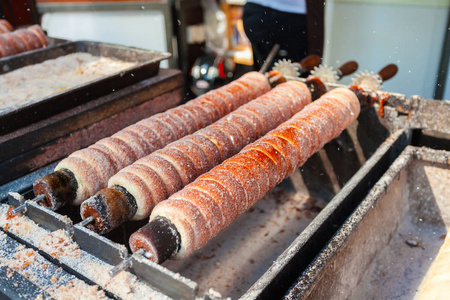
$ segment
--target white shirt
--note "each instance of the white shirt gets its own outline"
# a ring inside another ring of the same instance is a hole
[[[247,0],[247,2],[249,2],[257,4],[277,10],[290,13],[305,14],[306,14],[306,4],[305,0]]]

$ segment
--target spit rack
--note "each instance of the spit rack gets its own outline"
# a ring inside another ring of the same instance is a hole
[[[313,206],[313,220],[308,224],[302,225],[304,230],[294,231],[283,242],[285,246],[275,249],[273,255],[267,255],[259,268],[245,266],[254,265],[257,259],[245,256],[245,248],[234,252],[243,253],[242,258],[231,260],[233,265],[225,268],[220,261],[232,247],[242,245],[240,241],[253,226],[245,220],[253,213],[269,219],[272,237],[282,234],[285,229],[282,221],[285,217],[270,198],[262,201],[267,204],[257,205],[239,219],[203,249],[186,262],[171,262],[161,266],[153,264],[139,254],[131,255],[131,266],[129,270],[157,291],[175,299],[219,298],[216,293],[209,293],[209,288],[213,288],[226,297],[249,299],[257,299],[282,297],[294,283],[294,289],[310,265],[335,234],[404,149],[409,145],[435,147],[448,144],[449,121],[445,117],[450,111],[448,102],[425,99],[418,97],[407,98],[403,95],[391,93],[385,108],[385,117],[378,118],[376,108],[364,112],[355,123],[341,136],[327,145],[293,176],[278,186],[277,191],[297,193],[307,192],[309,199],[318,199],[328,204],[324,207],[319,205]],[[50,172],[52,165],[10,183],[0,188],[1,199],[15,206],[23,204],[27,205],[26,216],[48,230],[62,229],[72,233],[74,241],[94,260],[98,259],[112,267],[122,261],[128,255],[125,247],[106,238],[89,231],[78,224],[74,225],[61,215],[24,200],[33,197],[30,184],[42,174]],[[232,279],[237,276],[242,279],[247,273],[256,271],[256,276],[252,282],[246,282],[241,286],[236,286],[236,281],[223,281],[232,286],[207,285],[206,277],[213,273],[222,278]],[[75,264],[52,260],[65,270],[79,278],[89,278]],[[8,231],[10,237],[37,249],[35,245]],[[347,165],[348,157],[361,163],[356,167]],[[220,274],[221,269],[238,269],[228,274]],[[6,193],[13,190],[22,194],[10,194],[5,198]],[[241,239],[228,239],[240,233]],[[264,238],[265,231],[260,231],[263,235],[256,238]],[[108,296],[118,297],[109,292]],[[430,111],[435,111],[431,118]],[[384,124],[389,130],[379,124]],[[269,207],[273,210],[265,211]]]

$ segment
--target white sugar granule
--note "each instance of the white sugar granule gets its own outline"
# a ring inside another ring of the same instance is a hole
[[[84,273],[92,280],[104,289],[118,296],[122,299],[137,299],[148,298],[161,300],[172,299],[158,292],[140,280],[133,274],[124,270],[113,277],[111,277],[108,272],[113,268],[109,265],[101,263],[90,262],[89,265],[83,264]]]
[[[18,271],[26,268],[30,265],[34,263],[36,260],[36,252],[32,249],[26,248],[22,248],[12,256],[14,259],[11,260],[7,263],[8,267]]]
[[[137,64],[110,58],[94,56],[88,53],[73,53],[43,62],[42,63],[28,66],[0,75],[0,110],[8,110],[25,104],[72,88],[124,70]]]
[[[67,236],[64,231],[65,230],[60,229],[60,230],[55,231],[42,236],[39,239],[37,245],[38,248],[48,253],[52,256],[56,258],[62,256],[81,257],[81,252],[79,248],[78,244],[72,241],[71,237]]]
[[[51,232],[40,227],[33,221],[22,215],[11,215],[12,206],[0,205],[0,227],[10,231],[36,246],[40,249],[56,258],[63,263],[73,267],[76,271],[85,276],[102,288],[123,299],[170,299],[152,288],[134,275],[124,271],[112,278],[108,273],[112,266],[81,250],[77,244],[61,230]],[[28,279],[40,285],[55,299],[100,299],[105,298],[104,291],[99,291],[97,286],[91,287],[85,284],[83,288],[79,288],[81,284],[63,274],[61,268],[56,269],[36,253],[35,254],[40,260],[40,265],[27,255],[28,251],[35,251],[20,246],[16,250],[25,252],[17,255],[20,261],[16,262],[11,257],[7,258],[0,246],[0,263],[10,268],[10,276],[12,276],[14,268],[26,267],[18,273],[25,275],[29,274]],[[7,235],[0,231],[0,243]],[[49,273],[50,269],[59,274]],[[26,268],[27,264],[31,266]],[[72,283],[68,283],[69,279]]]
[[[105,295],[104,291],[98,289],[98,286],[94,285],[92,286],[85,283],[85,282],[78,279],[73,279],[64,285],[60,285],[56,287],[48,289],[47,291],[53,299],[60,300],[72,300],[70,299],[76,300],[81,299],[86,300],[107,299],[106,295]]]

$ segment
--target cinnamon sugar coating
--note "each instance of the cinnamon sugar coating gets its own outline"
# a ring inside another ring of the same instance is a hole
[[[27,28],[21,29],[14,31],[12,25],[8,21],[4,20],[0,20],[0,57],[5,57],[27,51],[38,49],[44,47],[48,45],[48,41],[46,36],[39,25],[34,25]]]
[[[77,161],[84,161],[79,165],[73,162],[75,154],[69,156],[58,164],[55,170],[66,168],[73,173],[81,189],[78,193],[74,203],[79,204],[85,199],[93,195],[99,190],[106,187],[109,179],[120,169],[184,136],[191,134],[200,129],[209,125],[241,105],[252,100],[256,90],[259,95],[269,90],[270,86],[265,76],[255,72],[251,72],[225,86],[209,92],[185,104],[143,120],[116,133],[110,138],[102,139],[89,148],[77,151]],[[242,89],[239,93],[233,94],[228,93],[227,90],[237,90],[239,81],[243,81],[252,88],[248,89]],[[181,179],[173,184],[178,186]],[[32,30],[22,35],[32,34]],[[28,42],[27,46],[34,42]],[[102,156],[101,160],[96,156]],[[104,156],[109,155],[109,159]]]
[[[339,88],[329,92],[277,128],[255,142],[247,146],[239,153],[201,176],[196,180],[155,207],[150,217],[151,221],[159,216],[167,217],[173,224],[189,223],[189,235],[184,227],[180,229],[181,245],[181,251],[173,258],[178,259],[186,257],[204,245],[221,230],[230,224],[234,218],[240,215],[283,179],[287,177],[325,144],[337,136],[352,122],[356,119],[359,113],[359,101],[354,93],[346,89]],[[208,196],[211,207],[205,207],[205,192]],[[201,190],[201,196],[195,196]],[[222,214],[216,211],[218,206]]]
[[[0,19],[0,34],[13,31],[13,27],[8,21],[4,19]]]
[[[291,108],[301,109],[312,100],[306,88],[296,83],[289,82],[278,86],[273,90],[244,105],[220,120],[209,126],[179,140],[139,160],[133,164],[143,164],[152,169],[160,176],[163,185],[169,196],[193,181],[199,176],[237,153],[249,143],[264,135],[277,125],[291,117],[296,110],[283,107],[292,102]],[[149,212],[155,204],[166,199],[153,196],[151,202],[145,195],[144,190],[157,189],[156,183],[145,180],[140,181],[144,185],[141,191],[131,192],[136,189],[135,182],[128,188],[129,180],[122,181],[117,178],[127,178],[120,175],[121,171],[117,175],[112,177],[109,183],[109,187],[118,185],[126,189],[135,198],[138,205],[147,205],[138,210],[138,212]],[[250,188],[254,180],[258,184],[259,173],[254,170],[260,166],[251,167],[253,176],[243,178],[237,170],[248,167],[240,161],[236,161],[236,165],[229,172],[233,173],[234,178],[228,179],[230,186],[226,188],[235,189],[230,191],[236,197],[238,193]],[[246,198],[248,203],[254,201],[249,196],[258,196],[262,188],[258,187],[246,194],[239,195]],[[259,121],[260,127],[253,126],[246,116],[245,112],[251,113]],[[146,162],[155,158],[164,159],[159,164]],[[148,216],[137,214],[132,219],[142,219]],[[263,175],[262,184],[266,187],[268,179]],[[123,172],[130,172],[131,168],[125,168]],[[279,158],[276,164],[280,164],[283,158]],[[275,91],[279,91],[278,96],[273,96]],[[246,89],[235,88],[241,92]],[[141,172],[138,176],[147,176]]]

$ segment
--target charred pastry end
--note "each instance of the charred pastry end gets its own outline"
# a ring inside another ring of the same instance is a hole
[[[45,195],[45,199],[39,203],[43,205],[53,210],[56,210],[62,206],[75,200],[77,193],[78,184],[73,173],[66,169],[61,169],[45,176],[37,180],[33,184],[33,188],[36,197],[43,194]]]
[[[353,85],[348,88],[355,93],[359,100],[361,106],[361,110],[365,110],[373,106],[373,102],[374,103],[380,100],[380,97],[378,93],[372,90],[367,90],[357,85]]]
[[[115,187],[102,189],[95,195],[83,202],[80,208],[80,213],[83,220],[84,220],[91,216],[94,218],[93,222],[86,227],[98,233],[103,234],[112,230],[131,218],[137,212],[137,205],[133,196],[122,187],[118,186],[113,186]]]
[[[135,252],[139,251],[140,249],[144,249],[147,258],[156,263],[161,263],[175,255],[179,251],[181,243],[181,238],[174,224],[164,217],[158,217],[131,235],[129,242],[132,251]]]
[[[280,72],[276,70],[272,70],[267,73],[269,78],[269,82],[270,82],[272,86],[275,86],[281,83],[287,82],[286,81],[286,80],[281,72]]]
[[[310,91],[312,96],[312,100],[315,100],[319,98],[326,92],[326,88],[325,85],[320,78],[312,76],[309,76],[305,82],[305,83],[308,87]]]

